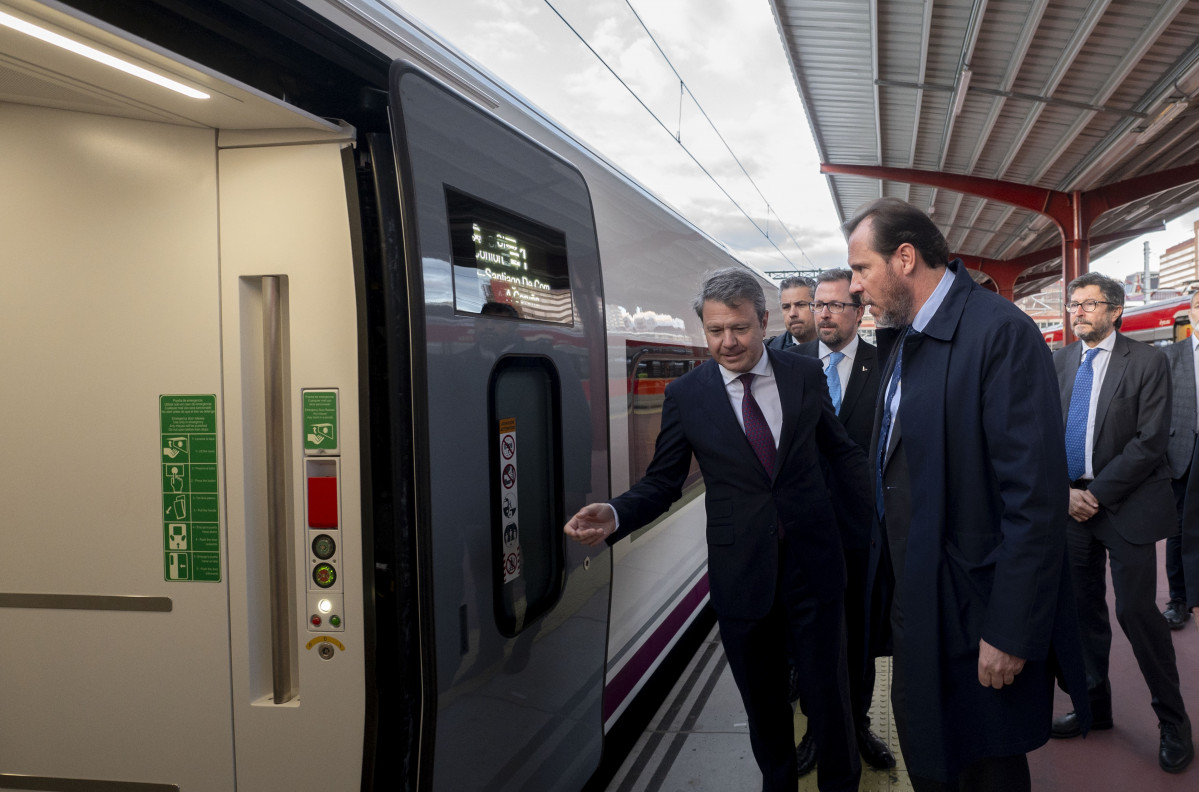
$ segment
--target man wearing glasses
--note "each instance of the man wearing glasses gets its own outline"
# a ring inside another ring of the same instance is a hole
[[[1067,308],[1078,341],[1053,354],[1066,426],[1065,440],[1069,481],[1068,555],[1081,632],[1093,729],[1110,729],[1114,726],[1108,672],[1111,637],[1105,579],[1109,557],[1119,623],[1129,640],[1147,686],[1160,729],[1159,764],[1166,772],[1181,773],[1193,759],[1192,731],[1180,690],[1175,653],[1168,627],[1156,607],[1157,570],[1156,542],[1171,535],[1178,525],[1166,455],[1171,415],[1170,375],[1166,356],[1155,348],[1128,339],[1118,332],[1125,295],[1121,284],[1098,273],[1087,273],[1069,283]],[[1078,718],[1073,711],[1053,720],[1052,737],[1069,738],[1082,734]]]
[[[829,269],[816,278],[815,299],[811,304],[817,338],[794,347],[798,353],[818,358],[822,363],[834,409],[851,439],[865,451],[869,449],[878,390],[879,370],[876,348],[858,336],[864,313],[859,297],[850,293],[852,273],[846,269]],[[862,756],[871,767],[881,770],[894,768],[895,759],[885,742],[871,731],[869,712],[875,684],[874,658],[888,652],[867,637],[865,596],[868,546],[852,547],[847,540],[844,547],[848,579],[845,598],[849,670],[849,689],[857,746]],[[810,728],[797,749],[798,772],[802,777],[816,765],[816,751]],[[868,535],[870,526],[866,525],[851,535]]]
[[[811,278],[800,276],[787,277],[780,284],[780,307],[787,330],[768,340],[766,347],[780,350],[789,349],[799,344],[814,340],[816,336],[815,325],[810,307],[816,282]]]

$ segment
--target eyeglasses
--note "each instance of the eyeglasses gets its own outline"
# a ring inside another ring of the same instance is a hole
[[[1081,308],[1084,313],[1093,313],[1099,305],[1103,305],[1116,306],[1114,302],[1090,299],[1082,302],[1068,302],[1065,307],[1067,312],[1072,314],[1077,312]]]
[[[853,303],[836,301],[832,302],[814,302],[809,305],[810,309],[814,314],[818,314],[827,308],[828,311],[833,314],[840,314],[848,307],[853,308],[860,307]]]

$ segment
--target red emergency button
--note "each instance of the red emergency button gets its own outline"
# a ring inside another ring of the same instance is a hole
[[[314,627],[318,627],[321,625],[322,621],[321,617],[314,613],[311,617],[311,623]]]
[[[337,478],[332,476],[308,477],[308,524],[311,528],[338,529]]]

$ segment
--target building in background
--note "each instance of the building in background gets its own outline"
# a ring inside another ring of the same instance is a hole
[[[1173,289],[1183,293],[1191,292],[1199,281],[1199,221],[1195,221],[1191,238],[1168,248],[1159,260],[1160,289]]]

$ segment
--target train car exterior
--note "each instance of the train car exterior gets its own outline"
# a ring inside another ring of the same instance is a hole
[[[505,87],[389,5],[365,0],[179,0],[0,0],[0,173],[4,174],[0,277],[6,434],[4,551],[0,556],[0,787],[74,790],[579,789],[597,768],[607,733],[708,599],[700,477],[656,528],[600,551],[562,541],[561,524],[578,506],[622,491],[644,471],[658,427],[662,385],[706,359],[706,346],[689,298],[705,271],[736,264],[727,252]]]
[[[1131,338],[1155,345],[1164,346],[1190,336],[1193,330],[1190,323],[1189,315],[1190,297],[1178,297],[1142,304],[1125,304],[1120,331]],[[1061,325],[1045,329],[1042,334],[1050,348],[1055,349],[1062,347],[1062,330]]]

